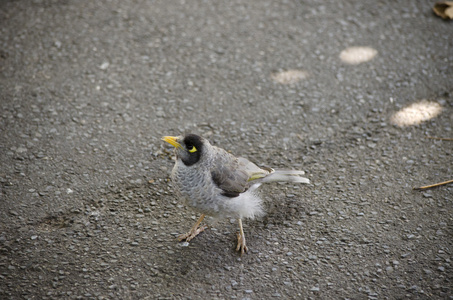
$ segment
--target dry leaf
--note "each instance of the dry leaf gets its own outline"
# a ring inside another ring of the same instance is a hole
[[[447,19],[453,19],[453,1],[444,1],[442,2],[438,2],[434,4],[433,10],[436,14],[442,18]]]

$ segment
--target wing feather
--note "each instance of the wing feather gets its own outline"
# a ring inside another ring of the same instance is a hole
[[[222,149],[218,148],[216,150],[218,155],[212,165],[211,172],[212,181],[223,191],[222,195],[229,197],[236,197],[247,190],[249,186],[249,181],[250,181],[267,176],[270,172],[259,167],[245,158],[237,158]]]

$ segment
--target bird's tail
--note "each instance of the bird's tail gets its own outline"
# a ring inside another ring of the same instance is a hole
[[[269,169],[270,173],[266,176],[259,179],[255,181],[245,193],[241,194],[241,196],[233,199],[237,199],[240,203],[242,207],[240,214],[241,218],[244,217],[252,218],[264,215],[264,211],[262,205],[262,200],[258,195],[256,190],[260,187],[262,183],[273,182],[289,182],[310,184],[310,179],[301,176],[305,172],[294,170],[277,170]]]
[[[272,182],[287,182],[302,183],[309,184],[310,180],[307,178],[300,176],[306,174],[302,171],[294,170],[273,170],[273,172],[272,172],[261,180],[261,183]]]

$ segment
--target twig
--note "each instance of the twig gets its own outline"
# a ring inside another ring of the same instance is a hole
[[[417,190],[423,190],[431,188],[436,187],[443,185],[450,184],[448,183],[453,183],[453,180],[449,180],[447,181],[446,181],[430,185],[419,187],[415,187],[412,189]]]
[[[444,138],[436,137],[428,136],[425,138],[430,139],[440,140],[447,141],[453,141],[453,138]]]

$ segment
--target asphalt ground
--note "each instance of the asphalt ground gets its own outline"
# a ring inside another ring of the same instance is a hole
[[[0,299],[395,299],[452,299],[453,184],[418,191],[411,188],[453,179],[452,141],[426,137],[453,138],[453,24],[432,14],[433,1],[161,1],[129,0],[94,1],[0,0]],[[267,215],[260,219],[243,221],[249,252],[241,257],[235,250],[237,225],[235,220],[206,220],[210,228],[188,244],[176,242],[176,235],[187,231],[199,216],[176,199],[168,176],[174,163],[171,147],[160,140],[163,135],[176,135],[189,132],[200,134],[221,147],[262,165],[305,170],[312,185],[276,184],[264,186],[260,194],[266,199]]]

